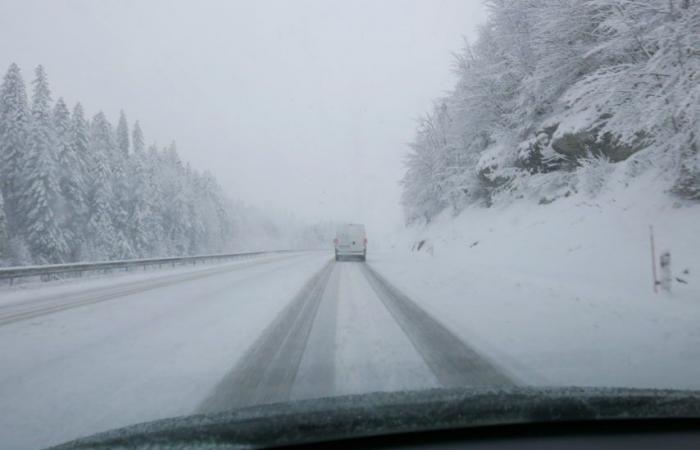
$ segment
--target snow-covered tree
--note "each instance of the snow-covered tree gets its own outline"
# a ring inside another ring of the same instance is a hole
[[[9,255],[8,252],[8,239],[6,218],[5,211],[3,196],[0,191],[0,266],[8,264]]]
[[[150,253],[154,255],[163,256],[171,254],[166,237],[165,228],[165,216],[164,212],[165,208],[166,189],[162,181],[162,172],[164,165],[164,159],[159,150],[157,145],[154,143],[150,145],[145,158],[146,174],[147,174],[143,189],[143,196],[144,200],[148,205],[148,211],[151,213],[146,216],[146,232],[150,237],[148,246]]]
[[[117,126],[113,127],[102,112],[87,122],[82,105],[77,103],[70,114],[62,98],[52,105],[48,81],[42,66],[37,67],[32,104],[30,109],[19,68],[13,63],[5,76],[0,92],[0,159],[0,264],[20,265],[34,263],[180,255],[208,252],[215,253],[232,249],[231,238],[234,232],[231,209],[234,203],[228,201],[215,179],[209,174],[201,175],[181,160],[174,143],[160,152],[155,145],[145,152],[143,132],[137,121],[130,136],[126,115],[122,112]],[[257,214],[247,220],[252,224],[267,224]],[[239,214],[251,214],[249,209]]]
[[[64,206],[61,211],[60,224],[64,231],[69,249],[68,260],[75,261],[79,259],[80,248],[83,244],[85,221],[87,217],[86,184],[85,177],[87,173],[87,130],[82,111],[82,107],[78,104],[75,108],[72,118],[63,99],[59,98],[54,108],[53,115],[53,125],[55,131],[60,192],[64,202]]]
[[[84,235],[89,215],[89,199],[91,184],[91,174],[90,133],[89,125],[85,117],[82,105],[77,102],[72,111],[70,120],[69,139],[70,149],[65,158],[62,167],[68,175],[73,177],[72,180],[63,184],[64,195],[69,204],[69,212],[70,216],[67,225],[71,230],[75,230],[75,239],[72,244],[73,260],[80,259],[80,249],[86,245],[85,241],[79,237]],[[67,169],[65,165],[72,161],[74,169]]]
[[[39,262],[62,262],[68,254],[68,245],[65,238],[66,230],[60,226],[61,213],[64,205],[60,192],[57,159],[55,152],[57,142],[51,118],[51,97],[46,74],[42,66],[37,66],[35,73],[34,87],[32,101],[30,130],[26,157],[23,163],[19,209],[25,238],[32,256]]]
[[[124,159],[128,158],[129,154],[130,146],[130,140],[128,123],[125,115],[123,111],[121,111],[118,123],[116,130],[116,140],[117,146],[122,155]]]
[[[133,150],[135,154],[143,153],[145,149],[145,143],[143,133],[139,123],[139,121],[135,121],[132,133],[132,144]]]
[[[129,190],[129,199],[127,207],[128,221],[127,235],[132,245],[134,256],[143,257],[152,254],[153,250],[152,246],[157,240],[155,233],[157,233],[154,219],[153,196],[155,192],[152,185],[152,180],[149,179],[149,155],[145,152],[143,132],[138,121],[133,125],[132,140],[133,153],[129,161],[129,175],[130,179]]]
[[[159,228],[156,224],[155,209],[153,203],[156,192],[151,174],[149,156],[144,150],[144,138],[138,120],[134,125],[132,142],[134,151],[129,161],[129,200],[127,206],[128,219],[126,233],[131,244],[135,256],[142,257],[153,255],[155,244],[158,240]]]
[[[404,189],[402,202],[406,211],[408,221],[413,222],[419,219],[428,222],[435,215],[445,208],[447,203],[444,192],[446,173],[445,161],[442,157],[445,145],[445,136],[440,133],[440,129],[436,125],[436,118],[432,114],[421,119],[417,134],[406,160],[407,171],[402,182]]]
[[[19,203],[21,172],[23,162],[27,151],[30,114],[25,86],[19,67],[13,62],[5,75],[0,90],[0,189],[4,198],[7,223],[7,234],[12,235],[18,234]]]
[[[113,193],[114,197],[113,214],[113,221],[115,228],[115,242],[117,245],[117,252],[116,257],[121,259],[134,258],[134,252],[128,234],[129,223],[128,224],[131,195],[130,183],[131,179],[129,159],[129,130],[125,115],[122,111],[116,131],[115,141],[116,147],[116,152],[111,153],[111,160],[110,164],[112,168],[113,180]]]
[[[163,190],[163,227],[168,248],[173,254],[183,255],[188,253],[192,218],[189,214],[189,194],[186,184],[186,175],[185,168],[178,154],[176,145],[173,141],[163,153],[159,184]]]
[[[407,220],[430,219],[448,206],[457,212],[467,203],[489,204],[502,198],[557,196],[576,191],[596,192],[617,163],[625,167],[629,177],[652,166],[664,176],[670,191],[689,199],[700,199],[699,113],[700,97],[700,2],[693,0],[487,0],[490,16],[475,42],[458,55],[456,67],[458,81],[453,91],[438,102],[447,108],[432,111],[419,126],[407,160],[403,200]]]
[[[116,258],[118,254],[115,229],[113,224],[114,210],[114,198],[112,186],[113,175],[110,163],[115,146],[112,129],[104,113],[100,112],[92,118],[90,129],[90,166],[89,170],[91,175],[89,182],[89,217],[87,225],[87,235],[90,241],[90,259],[103,260]]]

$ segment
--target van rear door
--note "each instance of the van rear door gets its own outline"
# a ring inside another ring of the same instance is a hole
[[[363,225],[347,225],[340,229],[337,235],[337,247],[340,252],[345,253],[361,253],[365,251],[366,237]]]

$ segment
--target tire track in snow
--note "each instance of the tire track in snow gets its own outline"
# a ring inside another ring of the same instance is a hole
[[[290,303],[272,322],[242,357],[233,369],[225,376],[208,397],[197,409],[196,413],[215,413],[252,405],[289,401],[301,360],[305,351],[313,323],[334,266],[332,260],[307,282]]]
[[[335,395],[336,389],[336,340],[338,307],[340,283],[340,268],[337,263],[333,263],[333,268],[325,289],[313,324],[311,329],[304,354],[300,363],[298,374],[291,395],[291,399],[315,398]]]
[[[372,269],[368,264],[362,264],[362,270],[373,289],[441,384],[445,387],[484,386],[511,386],[516,383],[500,369],[465,343],[453,333]]]

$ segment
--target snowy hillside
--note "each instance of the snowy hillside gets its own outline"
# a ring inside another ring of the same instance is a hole
[[[623,172],[614,175],[595,199],[580,193],[544,206],[528,199],[489,208],[470,206],[456,219],[446,212],[427,226],[413,226],[395,240],[393,251],[372,255],[369,262],[408,294],[470,343],[504,364],[527,384],[613,385],[699,388],[700,313],[700,208],[658,192],[664,177],[647,173],[628,186]],[[649,226],[653,225],[657,251],[670,250],[673,280],[670,294],[653,291]]]
[[[403,181],[403,205],[409,228],[396,239],[393,249],[370,262],[464,338],[507,366],[514,376],[530,384],[609,385],[700,388],[700,331],[700,158],[700,3],[693,0],[536,0],[532,1],[490,0],[491,14],[477,41],[457,57],[458,85],[421,120],[407,160],[407,171]],[[659,253],[670,252],[670,292],[654,293],[650,226],[655,236],[654,268],[660,271]]]
[[[532,1],[490,0],[491,15],[476,41],[457,56],[458,84],[447,96],[436,101],[434,110],[421,119],[407,162],[403,202],[408,222],[428,222],[446,209],[456,213],[473,204],[488,206],[521,197],[547,202],[583,191],[594,195],[617,165],[624,165],[628,181],[648,171],[663,177],[656,186],[681,198],[700,200],[700,3],[695,0],[538,0]]]

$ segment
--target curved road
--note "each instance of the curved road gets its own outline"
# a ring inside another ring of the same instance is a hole
[[[214,266],[158,272],[0,291],[0,403],[5,407],[0,419],[0,441],[5,449],[39,448],[103,430],[154,419],[194,413],[210,413],[254,404],[375,391],[480,385],[513,385],[512,379],[372,269],[371,263],[329,261],[328,255],[316,252],[262,257]]]

